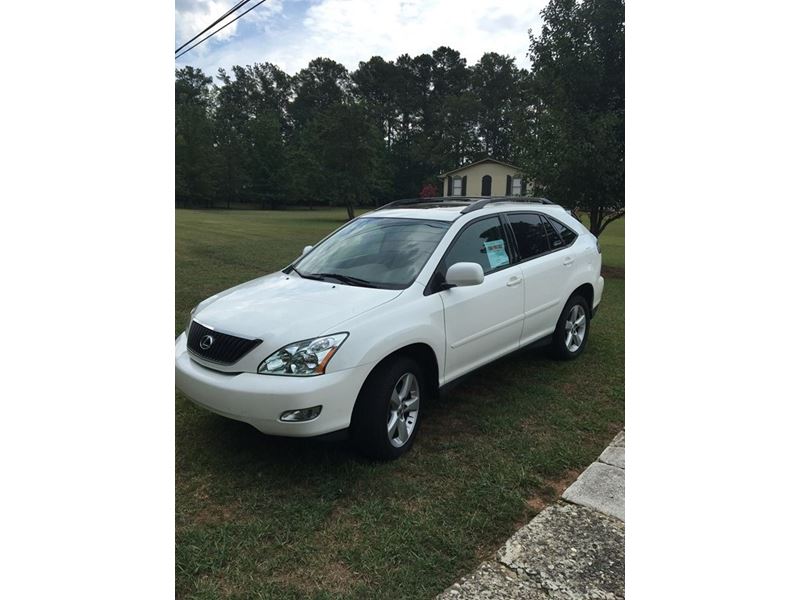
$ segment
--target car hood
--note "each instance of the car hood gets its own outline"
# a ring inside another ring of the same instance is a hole
[[[338,324],[396,298],[403,291],[360,287],[336,283],[305,279],[295,274],[277,272],[234,287],[208,299],[198,306],[194,319],[202,324],[222,332],[263,340],[266,347],[274,350],[292,342],[315,337],[328,333],[334,333]]]

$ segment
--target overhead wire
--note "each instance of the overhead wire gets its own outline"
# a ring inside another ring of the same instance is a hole
[[[199,41],[175,56],[177,60],[179,58],[218,33],[262,4],[265,0],[261,0],[243,12],[239,14],[233,19],[229,21]],[[206,31],[231,14],[235,10],[251,0],[244,0],[240,2],[213,24],[203,31]],[[202,32],[192,39],[195,39],[204,32]],[[190,40],[187,44],[191,42],[193,40]],[[180,47],[183,48],[186,44]]]

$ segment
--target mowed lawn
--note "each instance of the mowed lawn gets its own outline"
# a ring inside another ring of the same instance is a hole
[[[346,444],[266,437],[251,427],[202,411],[176,392],[176,596],[184,598],[431,598],[490,556],[510,534],[548,504],[587,466],[624,424],[624,221],[612,224],[600,239],[615,277],[607,277],[603,303],[591,329],[589,346],[578,360],[566,363],[552,361],[541,350],[525,350],[479,370],[437,401],[428,405],[414,449],[395,463],[378,463],[362,458]],[[314,243],[345,220],[345,211],[176,211],[176,334],[184,328],[189,310],[199,301],[227,287],[279,269],[296,257],[304,245]]]

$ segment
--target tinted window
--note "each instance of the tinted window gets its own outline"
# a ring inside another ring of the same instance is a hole
[[[554,250],[565,246],[565,244],[561,237],[558,233],[554,228],[552,223],[547,218],[542,218],[544,225],[550,243],[550,247]]]
[[[508,218],[515,236],[522,261],[549,251],[548,235],[543,223],[539,215],[533,214],[509,214]]]
[[[485,274],[509,264],[510,260],[510,255],[499,218],[493,217],[481,220],[465,227],[453,245],[448,251],[444,259],[444,271],[454,264],[460,262],[473,262],[481,265]]]
[[[570,245],[574,241],[577,236],[577,234],[573,231],[564,225],[553,219],[548,220],[551,222],[556,232],[558,232],[560,236],[563,241],[564,245]]]

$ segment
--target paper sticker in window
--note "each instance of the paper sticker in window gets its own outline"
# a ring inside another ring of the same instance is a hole
[[[505,249],[505,245],[503,240],[495,240],[484,242],[484,245],[491,270],[501,266],[509,264],[509,258]]]

